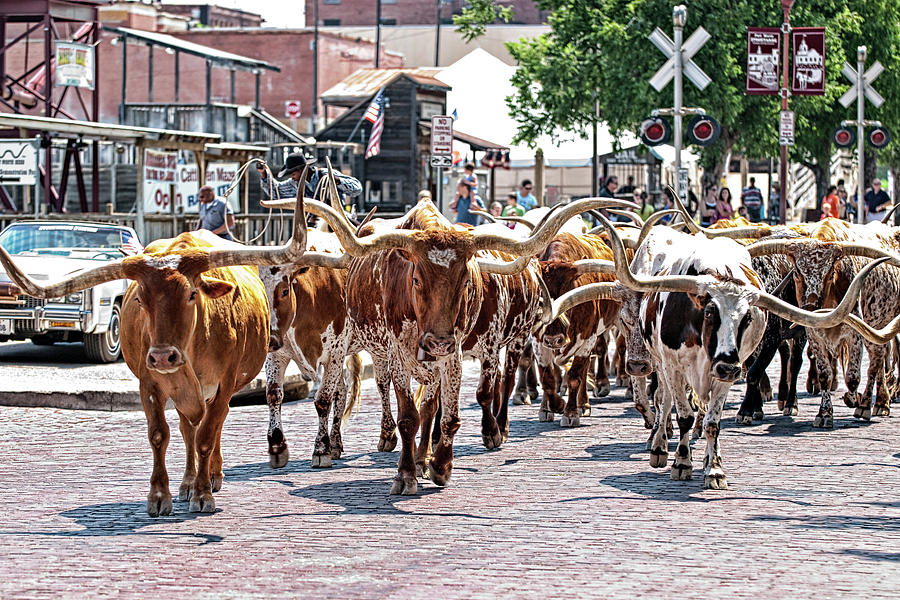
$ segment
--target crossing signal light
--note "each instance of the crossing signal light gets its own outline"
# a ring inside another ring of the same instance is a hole
[[[856,132],[851,128],[842,126],[837,128],[833,133],[832,138],[834,143],[837,147],[844,148],[852,146],[856,140]]]
[[[690,122],[688,128],[688,138],[690,143],[701,146],[706,146],[715,142],[720,137],[721,128],[718,122],[713,118],[707,115],[696,115]]]
[[[644,144],[648,146],[655,146],[666,143],[671,138],[671,129],[666,120],[658,117],[652,117],[643,121],[640,128],[640,137]]]
[[[883,148],[890,143],[890,134],[888,130],[882,127],[874,127],[868,133],[868,141],[871,146],[877,149]]]

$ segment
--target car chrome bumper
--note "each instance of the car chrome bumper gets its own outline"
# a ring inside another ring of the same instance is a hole
[[[87,322],[87,318],[90,313],[84,310],[79,306],[50,305],[41,307],[25,308],[0,308],[0,332],[10,336],[22,335],[27,336],[31,334],[53,331],[83,331]]]

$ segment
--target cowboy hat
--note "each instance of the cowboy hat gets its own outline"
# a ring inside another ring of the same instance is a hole
[[[286,159],[282,169],[277,175],[278,178],[282,178],[296,171],[298,171],[308,164],[312,165],[315,163],[315,159],[310,157],[306,157],[301,152],[289,154]]]

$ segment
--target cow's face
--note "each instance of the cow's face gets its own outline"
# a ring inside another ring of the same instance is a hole
[[[762,337],[765,328],[766,314],[763,310],[751,304],[754,299],[752,287],[730,284],[710,286],[704,296],[691,296],[692,301],[702,313],[701,343],[710,361],[710,376],[721,381],[732,382],[738,379],[741,373],[743,362],[750,356]]]
[[[270,334],[268,348],[271,353],[283,348],[285,338],[295,316],[296,306],[296,298],[295,283],[296,277],[306,272],[309,267],[302,267],[298,270],[290,265],[283,265],[279,266],[259,266],[259,274],[264,286],[269,303],[270,319]]]
[[[558,298],[575,287],[575,281],[579,276],[577,268],[569,262],[551,261],[540,261],[541,275],[552,298]],[[567,328],[561,319],[556,319],[546,327],[540,342],[545,346],[556,351],[563,348],[568,341]]]
[[[423,351],[435,357],[447,356],[454,352],[461,341],[468,322],[477,318],[477,307],[473,306],[477,268],[472,260],[474,249],[471,236],[459,236],[457,232],[419,232],[414,249],[402,249],[398,251],[411,263],[408,273],[408,283],[420,335],[418,344]]]
[[[228,282],[202,275],[208,266],[208,255],[203,252],[192,252],[184,255],[172,254],[159,256],[145,255],[126,260],[123,264],[125,275],[136,282],[137,287],[135,299],[148,319],[150,344],[146,358],[147,369],[162,373],[174,373],[186,363],[186,351],[190,344],[197,318],[198,308],[202,306],[206,298],[218,298],[233,291],[234,285]]]
[[[790,256],[795,266],[794,273],[794,282],[796,290],[797,305],[806,310],[816,310],[824,307],[825,297],[833,294],[835,264],[839,257],[840,251],[833,245],[810,241],[791,251]]]
[[[652,373],[652,363],[650,354],[642,335],[639,321],[641,301],[643,294],[632,290],[626,290],[621,293],[622,307],[620,311],[618,324],[626,340],[626,371],[630,376],[645,377]]]

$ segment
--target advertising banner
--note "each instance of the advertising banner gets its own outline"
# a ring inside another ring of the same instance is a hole
[[[54,85],[59,86],[73,86],[87,88],[93,91],[95,84],[95,47],[91,45],[73,42],[55,41],[55,63]]]
[[[212,162],[207,165],[206,180],[206,184],[212,186],[216,196],[224,195],[237,176],[239,167],[239,163],[235,162]],[[229,204],[235,213],[240,212],[240,185],[238,184],[227,198]]]
[[[144,214],[163,213],[169,213],[171,210],[170,206],[172,190],[172,186],[176,184],[177,166],[177,153],[164,151],[145,149],[143,173]]]
[[[34,139],[9,139],[0,141],[0,185],[34,185],[38,179],[38,141]]]
[[[792,29],[792,59],[793,71],[791,92],[795,95],[824,95],[825,91],[825,28],[799,27]]]
[[[750,95],[777,95],[779,90],[780,66],[780,48],[781,34],[778,28],[769,28],[749,27],[747,33],[747,64],[745,94]]]

